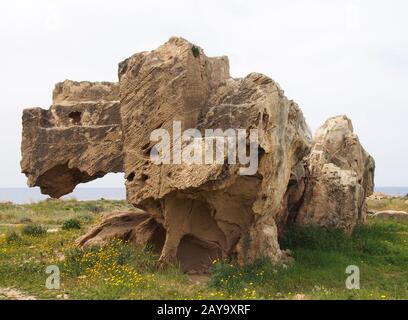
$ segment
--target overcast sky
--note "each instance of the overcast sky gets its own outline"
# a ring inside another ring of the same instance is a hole
[[[207,55],[229,55],[232,77],[242,77],[253,71],[264,73],[279,82],[288,97],[300,105],[313,132],[331,115],[345,114],[350,117],[363,145],[373,156],[377,162],[376,182],[377,186],[408,186],[407,158],[408,154],[407,122],[408,116],[408,36],[407,1],[342,0],[338,1],[316,0],[275,1],[211,0],[159,1],[33,0],[0,1],[0,122],[0,142],[1,146],[0,187],[26,187],[26,178],[19,172],[22,108],[33,106],[50,107],[53,84],[65,79],[99,81],[117,81],[117,63],[136,52],[154,49],[174,35],[181,36],[203,47]],[[122,187],[123,175],[111,175],[85,186]]]

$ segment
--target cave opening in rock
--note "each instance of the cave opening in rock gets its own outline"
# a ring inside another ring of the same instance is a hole
[[[82,113],[77,111],[73,111],[68,114],[68,116],[71,120],[73,123],[73,124],[77,125],[81,124]]]
[[[179,247],[178,246],[177,258],[183,271],[189,273],[200,273],[207,272],[213,261],[222,258],[222,253],[221,248],[217,245],[209,242],[203,241],[192,235],[185,235],[181,240]]]

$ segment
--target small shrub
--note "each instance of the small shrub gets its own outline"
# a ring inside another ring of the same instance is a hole
[[[80,222],[84,223],[87,224],[85,223],[90,223],[94,221],[94,217],[93,216],[88,214],[83,214],[85,215],[81,215],[79,218]]]
[[[22,230],[22,234],[29,236],[40,236],[46,234],[46,232],[47,232],[45,228],[39,225],[34,224],[31,224],[24,226]]]
[[[68,249],[65,253],[65,263],[64,267],[65,267],[67,273],[74,276],[78,276],[82,274],[86,270],[96,264],[97,260],[96,248],[92,248],[87,250],[76,247]]]
[[[18,243],[22,241],[22,239],[20,235],[14,231],[13,231],[6,233],[6,242],[9,244],[14,243]]]
[[[19,223],[25,224],[30,223],[32,223],[32,219],[31,219],[27,217],[22,217],[19,221]]]
[[[81,229],[81,222],[77,219],[71,219],[64,221],[64,222],[62,226],[63,231],[64,230]]]
[[[193,46],[191,50],[192,50],[193,55],[196,59],[200,54],[200,51],[198,47],[194,46]]]

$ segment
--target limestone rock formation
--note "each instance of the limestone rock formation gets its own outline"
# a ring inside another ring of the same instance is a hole
[[[351,232],[355,224],[365,220],[365,197],[372,192],[374,162],[361,146],[348,119],[344,117],[331,118],[318,132],[314,141],[301,111],[296,103],[286,98],[283,91],[275,81],[260,73],[252,73],[243,78],[235,79],[229,76],[229,63],[226,57],[208,58],[202,49],[181,38],[172,38],[156,50],[135,54],[119,64],[119,84],[66,82],[55,87],[53,105],[50,110],[28,109],[23,114],[23,170],[28,177],[30,186],[41,186],[44,193],[57,197],[72,191],[76,184],[92,180],[109,172],[123,171],[125,175],[128,201],[140,210],[124,213],[112,213],[80,240],[79,245],[99,244],[113,237],[129,240],[136,244],[151,244],[161,253],[161,264],[179,262],[184,270],[190,272],[203,272],[214,259],[232,257],[243,263],[265,256],[276,262],[285,257],[279,246],[279,238],[292,223],[339,227]],[[232,145],[217,145],[217,139],[230,140],[233,133]],[[219,155],[217,161],[203,162],[208,155]],[[169,140],[155,136],[158,131],[168,133]],[[243,147],[244,154],[236,154],[231,146]],[[213,133],[209,144],[207,133]]]
[[[303,225],[311,224],[324,226],[341,228],[350,233],[356,224],[364,222],[366,213],[366,198],[373,193],[374,185],[374,171],[375,167],[374,160],[362,147],[357,136],[353,133],[352,121],[345,116],[339,116],[328,119],[315,135],[312,150],[306,160],[308,173],[303,202],[296,218],[297,223]]]
[[[280,256],[275,220],[283,209],[283,201],[292,172],[309,150],[311,135],[298,106],[284,96],[283,92],[275,82],[264,75],[253,73],[242,79],[229,79],[228,64],[226,58],[208,58],[201,49],[180,38],[174,38],[153,52],[138,54],[120,64],[120,92],[124,142],[124,168],[127,179],[127,197],[130,202],[152,214],[165,227],[167,235],[160,260],[164,263],[179,261],[183,264],[191,264],[194,255],[208,256],[207,265],[214,259],[234,255],[241,261],[249,261],[261,256],[267,256],[276,261]],[[251,175],[240,176],[238,165],[188,165],[184,164],[154,165],[149,159],[152,143],[146,133],[162,127],[171,133],[174,120],[181,122],[181,129],[196,128],[202,133],[207,129],[259,129],[259,161],[258,170]],[[195,265],[198,270],[203,266]]]
[[[390,199],[394,197],[392,196],[382,192],[373,192],[373,194],[367,197],[367,200],[374,201],[379,201],[387,199]]]
[[[72,192],[77,184],[87,182],[102,177],[108,172],[122,172],[122,135],[120,115],[119,90],[118,84],[104,82],[99,83],[67,81],[56,84],[53,96],[53,104],[48,111],[38,108],[26,109],[23,113],[22,158],[21,165],[23,173],[27,176],[29,187],[39,186],[42,192],[56,198]]]
[[[386,210],[382,211],[380,211],[376,212],[373,216],[374,218],[378,218],[386,220],[406,221],[408,221],[408,213],[404,211]]]
[[[123,241],[129,242],[134,245],[138,245],[142,246],[148,244],[157,251],[161,249],[163,245],[165,237],[165,231],[162,226],[155,221],[150,215],[143,211],[138,209],[133,209],[133,210],[122,212],[115,212],[107,214],[103,217],[102,221],[77,240],[77,245],[85,247],[100,246],[113,239],[119,239]]]

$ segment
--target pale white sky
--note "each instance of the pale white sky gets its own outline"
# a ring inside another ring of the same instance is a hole
[[[244,76],[253,71],[264,73],[279,82],[288,97],[295,100],[301,107],[313,132],[331,115],[346,114],[351,118],[364,146],[374,157],[377,163],[376,182],[377,186],[408,186],[407,158],[408,154],[407,124],[408,112],[408,21],[406,17],[408,6],[406,1],[341,0],[337,1],[317,0],[246,1],[242,0],[127,1],[67,0],[16,0],[0,2],[0,142],[1,148],[0,187],[24,187],[26,182],[19,168],[20,154],[21,114],[24,107],[34,106],[49,107],[54,83],[65,79],[99,81],[117,81],[117,63],[136,52],[154,49],[173,35],[181,36],[203,47],[208,55],[229,55],[232,75],[236,77]],[[122,187],[123,175],[111,175],[106,178],[84,186]]]

